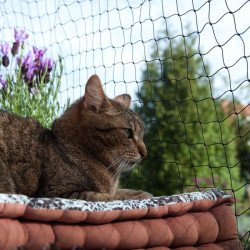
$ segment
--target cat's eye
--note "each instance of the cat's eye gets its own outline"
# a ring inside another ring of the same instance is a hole
[[[125,129],[124,130],[128,139],[132,139],[133,137],[133,133],[132,129],[127,128]]]

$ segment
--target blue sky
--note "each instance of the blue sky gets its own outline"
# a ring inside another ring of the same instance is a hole
[[[204,60],[211,65],[212,74],[214,79],[213,96],[222,98],[226,97],[230,98],[231,92],[246,103],[250,102],[249,96],[248,65],[250,50],[250,34],[248,16],[250,12],[250,2],[243,0],[214,0],[210,1],[200,0],[187,1],[183,0],[156,0],[152,1],[146,0],[126,1],[112,0],[92,1],[86,0],[82,1],[70,0],[35,0],[6,1],[0,0],[0,9],[2,14],[0,18],[1,31],[0,36],[0,41],[11,41],[14,27],[26,28],[30,35],[28,44],[48,48],[48,55],[56,59],[59,53],[64,59],[64,73],[62,82],[60,100],[62,104],[69,96],[72,101],[84,94],[84,86],[88,77],[95,73],[99,75],[103,82],[109,98],[125,92],[132,94],[133,101],[137,99],[135,93],[140,85],[141,74],[146,65],[145,60],[149,60],[155,39],[162,37],[167,25],[172,37],[191,34],[196,37],[199,30],[199,42],[196,46],[204,56]],[[166,43],[166,39],[162,41]]]

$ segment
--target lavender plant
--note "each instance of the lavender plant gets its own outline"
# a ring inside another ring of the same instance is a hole
[[[9,43],[4,43],[0,45],[1,64],[0,65],[0,108],[12,112],[21,116],[29,116],[35,118],[45,127],[50,127],[53,120],[59,115],[60,109],[58,101],[58,94],[61,81],[62,71],[62,62],[60,56],[57,64],[50,58],[45,56],[47,50],[34,47],[26,53],[25,47],[25,43],[29,35],[25,30],[20,30],[14,29],[14,41],[11,46]]]

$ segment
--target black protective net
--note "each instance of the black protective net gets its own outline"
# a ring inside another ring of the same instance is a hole
[[[69,97],[71,102],[83,95],[85,82],[93,73],[98,74],[102,80],[107,94],[111,98],[122,93],[129,93],[133,100],[133,107],[145,121],[148,156],[134,172],[124,177],[122,182],[123,186],[141,188],[158,195],[193,191],[216,187],[232,193],[236,200],[235,210],[237,214],[239,233],[244,245],[250,239],[250,138],[249,134],[250,128],[249,88],[250,24],[248,17],[250,9],[250,2],[245,0],[227,0],[223,1],[209,0],[175,1],[163,0],[125,1],[57,0],[53,1],[43,0],[32,0],[8,1],[0,0],[1,15],[0,20],[0,42],[13,42],[13,28],[24,28],[29,34],[28,45],[34,45],[40,48],[47,48],[47,54],[55,60],[62,58],[63,70],[59,101],[62,108]]]

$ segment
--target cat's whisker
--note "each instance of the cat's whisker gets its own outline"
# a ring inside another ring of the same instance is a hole
[[[117,175],[121,170],[122,169],[125,162],[125,157],[123,157],[123,158],[118,166],[113,172],[114,175]]]
[[[124,163],[126,159],[125,158],[127,157],[123,156],[122,156],[120,157],[111,164],[112,166],[109,166],[109,168],[113,166],[116,164],[119,164],[117,168],[114,168],[116,169],[112,172],[113,178],[112,176],[112,181],[113,183],[121,171],[123,167]]]
[[[112,181],[114,181],[117,176],[122,172],[122,170],[126,164],[127,161],[126,156],[123,156],[123,159],[119,165],[113,172],[113,176]]]
[[[120,156],[122,157],[119,157],[111,163],[107,169],[109,169],[113,167],[113,166],[117,164],[124,159],[125,156]]]
[[[126,156],[124,156],[124,160],[122,161],[118,167],[114,172],[115,172],[115,175],[117,175],[123,171],[124,168],[124,166],[125,168],[128,163],[129,162]]]

